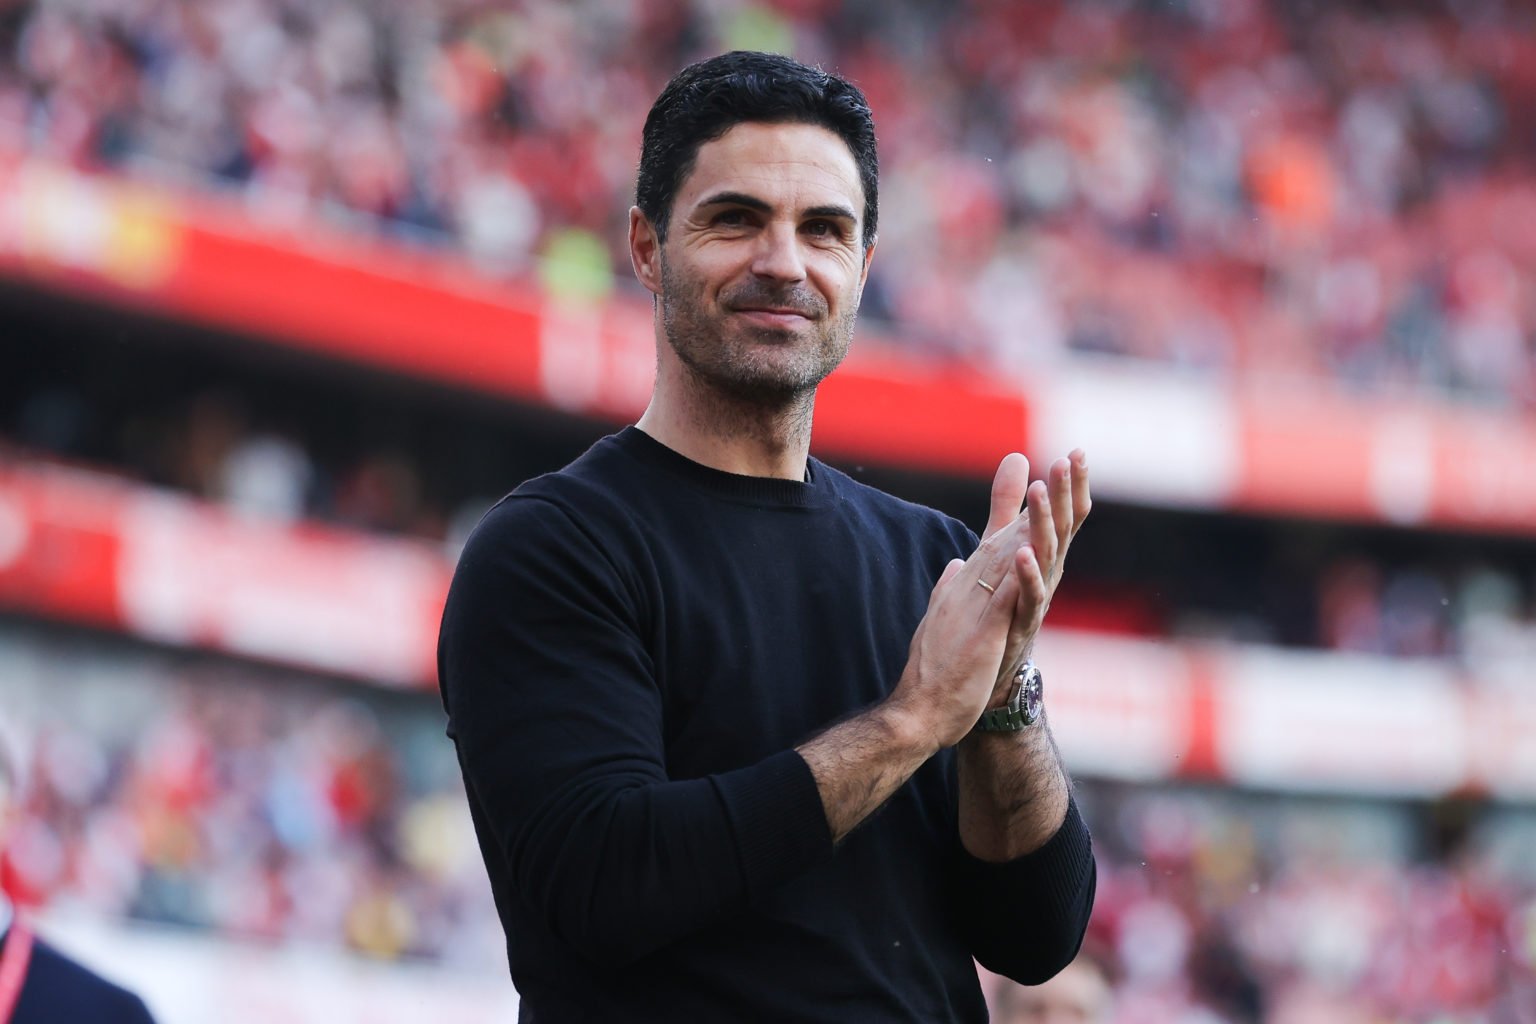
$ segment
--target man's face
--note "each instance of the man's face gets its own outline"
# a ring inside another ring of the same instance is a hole
[[[812,389],[836,367],[848,350],[870,255],[861,242],[864,197],[855,161],[846,144],[830,130],[814,125],[743,123],[700,147],[694,167],[675,197],[667,238],[659,252],[660,280],[646,283],[660,294],[663,329],[670,349],[695,376],[734,397],[764,404],[779,404]]]

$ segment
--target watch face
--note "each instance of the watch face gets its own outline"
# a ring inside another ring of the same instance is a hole
[[[1030,666],[1022,682],[1020,698],[1020,710],[1026,725],[1032,724],[1038,720],[1043,709],[1043,678],[1038,668]]]

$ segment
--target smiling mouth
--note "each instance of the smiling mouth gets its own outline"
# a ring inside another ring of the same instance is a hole
[[[780,308],[741,308],[732,311],[736,314],[752,320],[768,324],[786,326],[809,321],[811,317],[800,310]]]

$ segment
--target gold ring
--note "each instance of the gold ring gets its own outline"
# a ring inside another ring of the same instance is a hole
[[[990,594],[995,593],[995,588],[983,580],[978,578],[975,582]]]

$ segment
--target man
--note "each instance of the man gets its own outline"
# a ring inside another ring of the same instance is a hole
[[[103,979],[39,939],[0,890],[0,1024],[56,1024],[67,1021],[90,1022],[94,1024],[154,1024],[143,1002],[135,995]],[[17,801],[17,776],[0,741],[0,854],[3,849]]]
[[[1024,457],[1010,454],[999,469],[985,542],[951,519],[866,488],[807,455],[816,386],[846,353],[876,238],[877,172],[873,126],[864,97],[848,83],[782,57],[735,52],[685,68],[660,94],[646,122],[629,241],[635,275],[654,294],[658,360],[654,397],[638,424],[600,442],[565,470],[526,483],[489,513],[466,545],[445,608],[438,659],[444,698],[526,1021],[980,1021],[987,1013],[972,959],[1025,982],[1041,982],[1073,958],[1091,908],[1095,877],[1089,839],[1037,706],[1037,678],[1024,662],[1074,533],[1089,508],[1086,466],[1079,452],[1030,486]]]
[[[1113,1008],[1113,994],[1103,968],[1092,958],[1084,953],[1054,977],[1039,986],[1025,987],[1004,978],[997,989],[993,1005],[993,1024],[1108,1024]]]

